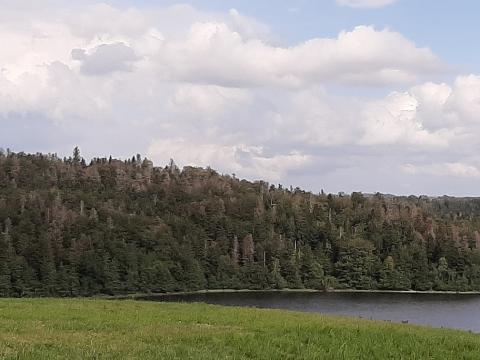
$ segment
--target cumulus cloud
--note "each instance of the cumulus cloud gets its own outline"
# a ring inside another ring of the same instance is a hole
[[[392,4],[396,2],[398,0],[336,0],[338,5],[342,6],[346,6],[356,8],[379,8],[387,6]]]
[[[466,120],[477,123],[480,121],[480,76],[471,74],[472,75],[458,77],[455,81],[451,94],[446,104],[447,110],[453,111],[452,116],[460,123]]]
[[[111,44],[102,44],[93,49],[91,53],[87,54],[86,50],[82,49],[72,49],[72,59],[82,61],[81,70],[84,74],[91,75],[103,75],[118,71],[131,71],[134,62],[138,59],[133,49],[123,43],[115,43]]]
[[[251,97],[248,91],[244,89],[231,88],[227,88],[215,85],[203,85],[186,84],[177,87],[173,94],[168,98],[168,108],[174,112],[184,116],[190,114],[196,118],[200,113],[205,120],[216,118],[223,115],[228,114],[236,110],[239,106],[246,107],[250,105]]]
[[[6,63],[5,69],[13,76],[28,71],[37,73],[36,67],[58,60],[73,67],[72,61],[80,62],[82,71],[86,74],[105,74],[110,72],[130,70],[133,63],[140,59],[158,76],[166,80],[204,83],[235,87],[272,86],[302,87],[322,83],[392,84],[413,82],[419,75],[438,71],[442,66],[440,60],[427,48],[420,48],[397,32],[387,29],[379,30],[369,26],[359,26],[349,31],[343,31],[335,38],[316,38],[288,47],[274,46],[265,39],[270,29],[232,9],[225,18],[210,16],[210,21],[193,21],[177,31],[162,27],[173,14],[182,24],[182,16],[195,18],[196,13],[188,6],[178,6],[155,12],[156,18],[149,12],[133,8],[122,10],[103,4],[85,8],[75,16],[70,13],[63,14],[65,22],[58,22],[32,19],[31,28],[19,30],[15,24],[2,26],[0,38],[13,44],[22,44],[2,49],[2,57]],[[204,14],[198,14],[198,19],[208,19]]]
[[[391,94],[384,99],[368,103],[363,111],[363,120],[364,131],[361,143],[368,145],[390,144],[395,143],[402,143],[420,147],[448,147],[448,133],[442,129],[435,131],[430,130],[424,127],[422,120],[418,115],[419,107],[419,99],[409,93],[400,93],[396,92]]]
[[[441,69],[442,65],[438,58],[427,48],[420,48],[400,34],[387,29],[378,30],[370,26],[359,26],[350,31],[342,31],[337,38],[316,38],[288,48],[273,46],[258,39],[248,39],[230,28],[224,23],[194,23],[185,41],[167,41],[154,59],[171,78],[186,81],[204,83],[213,83],[224,86],[245,87],[270,85],[292,87],[301,87],[317,83],[372,84],[384,84],[407,83],[415,81],[419,74],[432,73]]]
[[[342,31],[334,38],[319,37],[287,47],[272,42],[270,28],[234,9],[226,13],[204,12],[187,5],[147,9],[131,7],[127,9],[101,4],[92,6],[78,5],[73,12],[61,7],[17,11],[7,8],[0,15],[0,42],[10,44],[0,49],[0,140],[1,146],[30,151],[44,150],[63,153],[78,143],[87,155],[108,155],[127,156],[139,152],[147,154],[160,166],[172,158],[180,165],[210,166],[224,173],[235,173],[239,176],[305,186],[314,190],[330,186],[330,190],[413,191],[407,185],[409,180],[426,177],[473,179],[480,160],[473,156],[479,147],[480,75],[459,76],[450,84],[422,80],[442,70],[442,62],[427,48],[421,48],[398,32],[365,25]],[[354,97],[375,85],[375,96]],[[33,143],[30,129],[35,122],[38,135]],[[51,134],[62,134],[63,140],[55,140]],[[381,188],[386,183],[393,188]]]

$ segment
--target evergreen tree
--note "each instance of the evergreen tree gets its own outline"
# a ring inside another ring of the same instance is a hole
[[[382,269],[380,273],[380,279],[378,285],[379,289],[398,290],[407,290],[411,288],[411,283],[407,276],[403,273],[395,268],[394,260],[392,256],[388,256],[384,261]]]
[[[375,259],[373,255],[373,245],[364,240],[356,239],[341,245],[339,253],[339,259],[335,264],[335,274],[340,284],[348,288],[359,289],[374,289],[376,286],[373,276],[373,267]]]
[[[167,167],[153,167],[150,161],[139,156],[123,161],[112,158],[95,158],[86,166],[77,146],[71,158],[61,159],[53,155],[14,153],[10,151],[0,156],[0,296],[70,296],[143,292],[163,292],[204,289],[330,288],[444,290],[480,290],[480,252],[477,248],[480,231],[480,199],[406,197],[354,194],[313,194],[294,187],[270,186],[263,182],[251,182],[215,172],[211,169],[187,167],[180,169],[172,161]]]

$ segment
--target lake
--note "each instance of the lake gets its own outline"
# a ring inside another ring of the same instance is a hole
[[[437,327],[444,327],[462,329],[480,333],[480,295],[452,294],[385,293],[342,293],[292,292],[224,292],[181,295],[168,295],[143,297],[142,300],[192,302],[202,302],[219,305],[282,309],[367,318],[365,319],[387,320],[397,322],[406,322]]]

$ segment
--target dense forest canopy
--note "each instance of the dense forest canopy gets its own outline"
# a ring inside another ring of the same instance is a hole
[[[126,161],[96,157],[87,165],[76,147],[72,157],[61,159],[53,155],[0,152],[0,295],[5,296],[87,296],[97,294],[120,294],[138,292],[165,292],[203,289],[244,288],[254,289],[313,288],[448,290],[480,290],[480,198],[439,198],[352,194],[318,194],[261,182],[251,182],[220,174],[211,169],[187,167],[180,169],[172,162],[164,168],[154,167],[152,162],[138,155]]]

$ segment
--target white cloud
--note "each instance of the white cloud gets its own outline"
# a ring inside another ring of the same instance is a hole
[[[37,19],[33,15],[27,27],[20,27],[12,20],[0,26],[0,40],[11,45],[1,49],[4,75],[11,79],[26,73],[39,73],[39,68],[55,61],[59,61],[71,67],[78,67],[77,61],[81,63],[80,69],[86,74],[106,74],[110,72],[131,70],[134,63],[139,61],[161,80],[192,82],[214,85],[236,87],[269,86],[299,87],[330,83],[369,85],[407,83],[415,81],[419,76],[438,71],[442,66],[440,60],[427,48],[420,48],[400,34],[388,29],[378,30],[370,26],[359,26],[350,31],[341,31],[337,38],[317,38],[289,47],[273,46],[268,41],[269,28],[241,14],[236,10],[232,10],[225,16],[205,15],[188,6],[178,6],[150,12],[132,8],[121,10],[105,4],[100,4],[73,12],[55,12],[49,17]],[[172,16],[184,27],[180,29],[172,21]]]
[[[236,110],[238,106],[250,106],[251,97],[248,91],[244,89],[231,88],[227,88],[214,85],[204,85],[184,84],[176,89],[168,101],[168,107],[172,112],[176,113],[180,116],[184,116],[189,114],[195,117],[201,116],[204,120],[213,119],[217,119],[221,116]]]
[[[418,116],[419,100],[409,93],[400,93],[396,92],[391,94],[386,98],[378,101],[373,101],[366,105],[363,114],[364,135],[361,140],[361,144],[372,145],[400,143],[412,145],[418,147],[447,147],[449,134],[442,129],[435,131],[431,131],[425,128],[420,117]]]
[[[446,104],[447,110],[453,112],[458,122],[470,121],[476,123],[480,123],[480,75],[474,75],[472,74],[468,76],[461,76],[456,78],[451,94]]]
[[[456,162],[452,163],[445,163],[422,165],[404,164],[401,169],[406,173],[413,175],[421,174],[421,175],[448,176],[460,177],[465,178],[480,178],[480,169],[477,167],[472,165]]]
[[[387,29],[379,31],[369,26],[359,26],[350,31],[343,31],[335,38],[316,38],[292,47],[276,47],[257,39],[248,39],[229,28],[226,23],[194,23],[186,41],[166,41],[164,47],[154,59],[171,78],[186,81],[238,87],[269,86],[301,87],[316,83],[371,84],[391,84],[412,82],[421,74],[436,72],[442,67],[441,63],[428,48],[419,48],[400,34]]]
[[[400,34],[389,29],[379,30],[369,26],[360,26],[341,32],[334,38],[319,37],[287,47],[272,44],[268,27],[233,10],[225,14],[204,12],[187,5],[147,10],[140,8],[122,9],[103,4],[90,7],[78,6],[73,12],[60,8],[12,11],[0,14],[0,42],[10,44],[0,49],[0,145],[21,150],[61,152],[65,139],[53,140],[56,132],[68,135],[68,147],[78,143],[91,155],[107,154],[127,156],[139,152],[147,153],[160,165],[173,158],[181,165],[211,166],[222,172],[305,186],[318,190],[328,180],[332,186],[367,186],[381,182],[368,181],[367,177],[386,178],[387,184],[404,189],[402,180],[438,175],[445,167],[450,173],[467,174],[456,178],[473,179],[480,160],[471,155],[479,152],[480,75],[459,76],[451,83],[424,82],[425,77],[442,69],[441,61],[428,49],[420,48]],[[373,84],[378,90],[365,99],[352,97]],[[36,133],[35,142],[27,141],[27,134]]]
[[[81,70],[84,74],[91,75],[103,75],[118,71],[131,71],[133,64],[138,58],[132,48],[122,43],[115,43],[111,44],[102,44],[93,49],[89,55],[84,49],[72,49],[72,59],[82,61]]]
[[[356,8],[379,8],[387,6],[392,4],[396,2],[398,0],[336,0],[338,5],[345,6]]]

